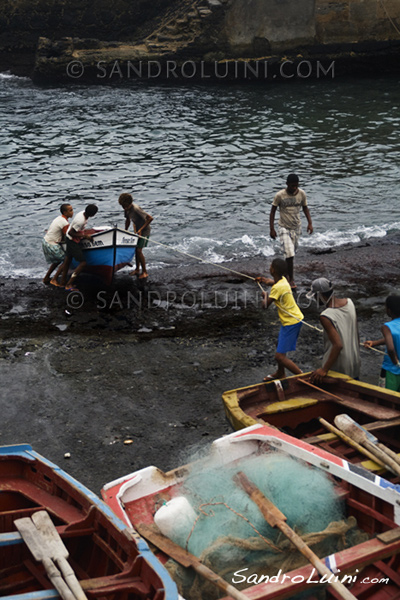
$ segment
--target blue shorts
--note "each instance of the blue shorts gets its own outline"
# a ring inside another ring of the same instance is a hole
[[[302,321],[293,325],[281,326],[279,333],[277,347],[276,352],[285,354],[290,351],[294,351],[296,348],[297,341],[302,324]]]

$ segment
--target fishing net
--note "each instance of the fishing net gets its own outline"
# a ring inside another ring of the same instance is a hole
[[[169,536],[179,545],[198,557],[205,564],[239,589],[258,583],[263,575],[273,576],[280,571],[284,573],[302,566],[308,562],[280,531],[269,526],[256,505],[234,480],[235,476],[240,470],[286,515],[288,525],[296,531],[318,556],[323,557],[366,540],[367,536],[358,530],[355,518],[345,519],[344,503],[339,500],[332,483],[325,474],[283,454],[271,453],[246,460],[237,467],[209,464],[200,470],[196,462],[182,492],[196,513],[195,519],[190,522],[181,521],[180,526]],[[166,564],[186,600],[214,600],[222,595],[216,587],[188,570],[170,561]]]

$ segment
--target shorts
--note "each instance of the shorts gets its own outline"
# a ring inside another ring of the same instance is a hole
[[[279,236],[281,244],[282,249],[285,259],[289,258],[294,257],[296,251],[298,246],[298,241],[301,234],[301,228],[293,229],[288,229],[279,225]]]
[[[394,391],[399,392],[400,390],[400,375],[396,374],[393,373],[387,370],[386,371],[386,375],[385,388]]]
[[[74,258],[78,263],[82,262],[86,260],[83,251],[81,244],[67,238],[66,241],[66,250],[67,256],[70,258]]]
[[[42,243],[42,248],[47,264],[58,264],[64,261],[66,255],[64,251],[61,246],[62,245],[56,244],[51,244],[47,242],[43,238]]]
[[[294,351],[296,348],[297,341],[300,331],[302,325],[302,321],[296,324],[284,326],[282,325],[279,332],[278,341],[276,352],[285,354],[290,351]]]
[[[147,235],[149,236],[141,236],[138,240],[136,248],[141,249],[147,247],[149,238],[151,236]]]

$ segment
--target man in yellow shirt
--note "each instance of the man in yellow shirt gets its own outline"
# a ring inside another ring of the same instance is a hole
[[[267,292],[263,291],[263,307],[267,308],[274,302],[276,304],[281,325],[275,357],[278,367],[275,373],[264,378],[264,381],[269,381],[275,379],[281,379],[285,377],[285,368],[295,374],[299,374],[303,372],[293,361],[286,356],[287,352],[294,351],[296,348],[297,341],[304,317],[294,299],[291,287],[287,279],[287,265],[286,261],[280,258],[276,258],[271,262],[270,271],[273,279],[261,277],[257,277],[255,280],[272,286],[269,296]]]

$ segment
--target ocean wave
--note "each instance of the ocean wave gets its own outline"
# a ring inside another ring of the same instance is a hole
[[[213,239],[202,236],[187,237],[179,242],[162,242],[150,239],[150,243],[146,251],[146,256],[149,263],[156,270],[171,266],[187,265],[194,261],[217,265],[223,263],[258,257],[270,257],[280,253],[280,244],[278,239],[274,241],[267,235],[258,235],[244,234],[229,240]],[[373,238],[381,238],[392,232],[400,231],[400,221],[384,225],[361,226],[345,231],[334,229],[323,232],[316,231],[311,236],[304,232],[300,240],[300,246],[306,249],[324,249],[363,242]],[[0,276],[9,277],[42,278],[46,270],[46,264],[40,255],[38,266],[25,266],[15,265],[8,254],[4,254],[0,259]]]
[[[0,82],[1,80],[14,81],[25,81],[30,82],[30,78],[21,76],[18,76],[13,74],[8,71],[4,71],[6,72],[0,72]]]
[[[388,233],[395,232],[400,230],[400,222],[395,222],[391,224],[367,226],[363,225],[346,231],[342,231],[334,229],[323,232],[314,232],[311,236],[304,234],[300,241],[300,246],[307,248],[319,249],[320,248],[324,249],[332,247],[339,247],[348,244],[354,244],[374,238],[380,238],[385,237]]]
[[[32,267],[23,267],[17,266],[10,260],[8,256],[0,256],[0,277],[7,278],[42,278],[47,270],[46,265],[44,261],[42,266]]]

